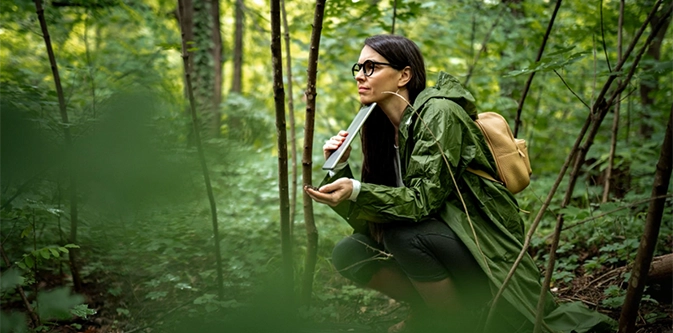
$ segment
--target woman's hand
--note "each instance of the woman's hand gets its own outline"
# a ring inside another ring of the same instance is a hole
[[[341,130],[337,135],[332,137],[328,140],[326,142],[323,147],[324,158],[327,160],[330,155],[341,146],[341,145],[345,140],[348,135],[348,132]],[[339,163],[346,162],[350,155],[351,148],[350,145],[344,153],[342,157],[338,162]]]
[[[316,190],[306,185],[304,186],[304,190],[311,198],[317,202],[329,205],[333,207],[346,200],[351,196],[353,189],[353,183],[351,179],[343,177],[331,183],[323,186]]]

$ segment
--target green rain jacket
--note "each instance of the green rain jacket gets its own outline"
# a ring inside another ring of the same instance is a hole
[[[363,183],[356,201],[345,201],[333,208],[358,232],[367,232],[367,223],[400,223],[419,222],[432,216],[447,223],[471,252],[489,279],[492,295],[499,289],[523,246],[524,227],[515,198],[504,186],[466,171],[467,166],[495,175],[495,162],[479,128],[474,124],[477,114],[473,96],[451,75],[441,72],[436,86],[426,89],[418,95],[413,107],[405,109],[399,128],[399,145],[404,187],[392,187]],[[498,324],[505,332],[531,332],[540,291],[539,271],[531,257],[526,254],[497,304],[502,310]],[[551,295],[548,295],[546,330],[557,332],[589,332],[594,327],[608,318],[580,307],[558,309]],[[354,178],[350,169],[346,167],[330,178],[329,174],[323,181],[324,185],[342,177]]]

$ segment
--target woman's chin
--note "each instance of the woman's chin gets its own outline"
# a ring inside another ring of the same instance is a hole
[[[360,96],[360,103],[363,105],[368,105],[372,103],[373,101],[372,99],[367,96]]]

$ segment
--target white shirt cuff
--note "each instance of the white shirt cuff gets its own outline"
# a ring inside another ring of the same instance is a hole
[[[353,179],[351,179],[353,185],[353,189],[351,194],[348,200],[352,201],[356,201],[361,189],[361,182],[357,180]]]
[[[328,173],[329,177],[333,177],[337,172],[345,168],[348,164],[347,160],[346,162],[342,162],[337,164],[334,168],[333,170],[329,170]]]

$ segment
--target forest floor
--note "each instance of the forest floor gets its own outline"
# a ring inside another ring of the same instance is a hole
[[[247,323],[238,329],[232,330],[223,326],[221,321],[215,320],[208,324],[198,314],[195,321],[189,319],[181,323],[175,318],[184,318],[195,312],[190,306],[196,301],[193,297],[173,300],[169,302],[153,302],[139,297],[134,286],[121,286],[126,283],[119,279],[119,275],[109,272],[109,274],[90,275],[84,285],[86,301],[90,308],[97,310],[94,315],[67,321],[54,322],[41,330],[45,332],[74,333],[194,332],[267,332],[265,328],[276,327],[268,332],[283,332],[282,320],[267,313],[260,318],[250,317],[250,322],[261,321],[253,324]],[[364,333],[385,333],[388,327],[406,318],[409,312],[408,307],[373,291],[359,295],[353,287],[349,286],[344,289],[353,299],[337,297],[315,301],[315,310],[306,312],[305,322],[312,322],[297,328],[296,332],[326,333],[339,332]],[[620,308],[605,306],[609,288],[623,288],[624,284],[615,270],[606,270],[598,274],[578,276],[569,283],[553,290],[559,301],[579,301],[615,319],[619,320]],[[638,316],[636,333],[673,333],[673,307],[671,303],[673,296],[671,286],[654,285],[649,287]],[[55,287],[67,282],[61,277],[53,275],[42,275],[41,288]],[[354,306],[347,303],[362,304],[361,295],[368,297],[366,305]],[[346,280],[339,277],[331,282],[338,284],[347,284]],[[217,309],[209,317],[218,317]],[[21,304],[9,304],[10,307],[21,307]]]

